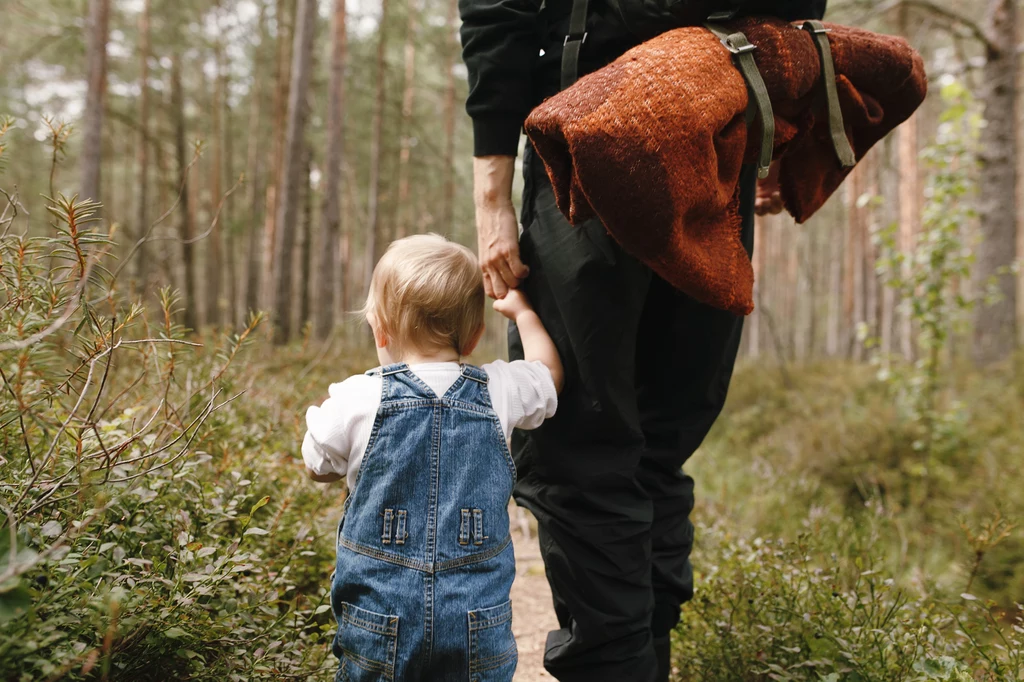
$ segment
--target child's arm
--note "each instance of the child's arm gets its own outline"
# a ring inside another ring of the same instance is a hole
[[[512,289],[501,299],[495,300],[493,306],[495,310],[516,324],[520,335],[526,361],[539,361],[549,369],[557,393],[561,392],[564,380],[564,372],[558,351],[535,311],[526,297],[520,290]]]
[[[347,400],[345,383],[330,386],[330,396],[319,406],[311,406],[306,413],[307,430],[303,440],[301,450],[307,474],[314,481],[328,483],[343,479],[347,471],[347,463],[351,442],[351,410],[346,408],[351,401]]]
[[[307,466],[306,469],[309,478],[315,482],[328,483],[334,482],[340,480],[344,477],[334,472],[331,472],[323,474],[319,474],[315,472]]]

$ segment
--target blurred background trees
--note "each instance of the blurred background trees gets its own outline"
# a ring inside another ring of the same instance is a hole
[[[67,153],[74,162],[54,180],[53,191],[102,199],[105,219],[120,226],[124,276],[140,296],[167,282],[184,292],[186,326],[238,327],[250,308],[270,311],[280,343],[307,331],[323,339],[364,296],[371,267],[390,239],[417,231],[436,231],[473,244],[470,181],[471,130],[461,106],[467,86],[459,55],[456,0],[390,0],[357,3],[334,0],[37,0],[7,0],[0,56],[0,110],[15,117],[9,145],[43,136],[42,116],[67,121],[77,129]],[[873,150],[823,212],[801,227],[784,217],[763,219],[756,248],[757,308],[749,322],[743,352],[788,361],[827,356],[863,359],[878,352],[914,359],[914,324],[909,293],[885,287],[887,265],[880,251],[881,232],[894,226],[906,269],[919,238],[928,177],[918,157],[938,132],[943,105],[934,94],[954,80],[973,95],[968,109],[982,117],[975,161],[965,177],[973,210],[958,236],[973,255],[971,274],[958,284],[957,293],[975,303],[956,347],[984,365],[1007,357],[1023,335],[1022,280],[1015,270],[1021,239],[1021,171],[1020,40],[1013,0],[961,3],[945,0],[835,0],[828,19],[906,35],[925,55],[934,92],[914,118]],[[24,196],[50,190],[46,160],[35,157],[11,171]],[[28,230],[46,230],[46,221],[29,219]],[[173,214],[153,225],[181,193]]]
[[[271,310],[279,343],[289,341],[315,320],[316,336],[324,338],[365,293],[369,270],[388,242],[399,235],[430,229],[472,244],[473,228],[469,197],[471,134],[460,105],[467,87],[459,55],[455,1],[360,3],[308,0],[91,0],[87,2],[10,0],[4,3],[5,26],[0,44],[0,110],[15,118],[7,144],[25,149],[44,137],[43,116],[69,122],[75,129],[67,151],[69,161],[54,180],[53,192],[102,199],[104,219],[119,226],[119,256],[127,262],[122,281],[135,295],[151,296],[158,284],[170,283],[183,292],[188,327],[237,328],[251,308]],[[34,153],[9,170],[23,197],[50,193],[47,161]],[[45,215],[26,219],[25,230],[40,233],[48,228]],[[174,203],[173,214],[153,224]]]

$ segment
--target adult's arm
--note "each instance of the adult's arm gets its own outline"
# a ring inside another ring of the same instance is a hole
[[[474,192],[475,214],[478,239],[478,255],[483,275],[485,292],[490,298],[503,299],[509,290],[517,288],[530,271],[520,260],[518,237],[518,221],[512,199],[512,186],[515,169],[515,157],[510,154],[474,157]]]
[[[516,156],[522,124],[534,103],[532,73],[541,48],[538,21],[541,0],[458,0],[462,24],[460,31],[463,50],[463,59],[468,69],[469,91],[466,108],[473,122],[474,138],[474,156]]]
[[[528,271],[519,258],[518,223],[512,201],[512,182],[520,133],[524,121],[534,103],[532,74],[540,49],[540,33],[537,23],[541,0],[459,0],[463,59],[467,66],[470,90],[467,102],[467,111],[473,121],[474,143],[474,196],[479,256],[487,295],[493,298],[503,298],[509,289],[518,287]]]

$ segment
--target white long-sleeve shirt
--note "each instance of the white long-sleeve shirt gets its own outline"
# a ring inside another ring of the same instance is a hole
[[[367,448],[382,394],[382,378],[378,375],[357,375],[329,386],[329,398],[320,406],[309,406],[306,415],[307,428],[302,447],[303,460],[309,469],[320,475],[332,473],[346,476],[349,489],[353,487],[360,464]],[[555,414],[557,406],[557,394],[550,371],[540,362],[515,361],[511,362],[497,361],[480,367],[488,374],[488,385],[492,406],[498,417],[507,442],[513,429],[533,429]],[[410,365],[410,369],[438,396],[444,395],[461,374],[460,364],[453,362]]]

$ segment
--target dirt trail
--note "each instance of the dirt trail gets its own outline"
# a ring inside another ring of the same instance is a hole
[[[545,576],[536,536],[535,521],[525,511],[521,514],[513,505],[510,509],[513,529],[512,533],[517,565],[517,575],[511,592],[513,607],[513,630],[518,644],[519,660],[514,682],[534,682],[542,680],[555,680],[543,668],[542,660],[547,633],[557,627],[552,605],[550,589]]]

